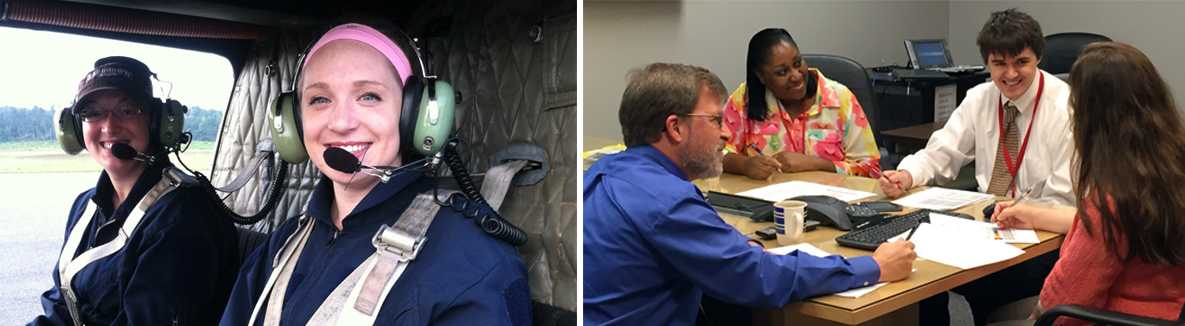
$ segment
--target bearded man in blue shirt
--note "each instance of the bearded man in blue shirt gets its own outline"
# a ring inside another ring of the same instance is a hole
[[[916,255],[910,242],[902,241],[881,245],[872,256],[847,259],[840,256],[816,257],[796,252],[786,255],[774,255],[748,243],[748,239],[722,220],[690,180],[715,176],[721,174],[723,145],[728,136],[722,126],[722,105],[727,93],[719,78],[704,68],[678,64],[654,63],[632,73],[618,113],[627,150],[601,159],[585,173],[583,181],[584,324],[589,325],[694,325],[702,295],[706,294],[725,302],[752,307],[778,307],[805,298],[908,277]]]

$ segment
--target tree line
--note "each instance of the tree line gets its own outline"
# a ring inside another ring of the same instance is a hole
[[[54,118],[54,110],[46,109],[40,107],[22,108],[7,106],[0,106],[0,142],[55,140]],[[190,106],[185,117],[185,129],[191,132],[195,141],[215,141],[221,124],[222,110],[209,110],[194,106]]]

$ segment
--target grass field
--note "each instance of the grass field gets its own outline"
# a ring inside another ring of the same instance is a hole
[[[99,171],[100,167],[85,151],[73,156],[64,153],[55,141],[35,141],[33,142],[12,142],[0,143],[0,173],[33,173],[56,172],[76,172]],[[186,165],[195,170],[208,174],[212,165],[215,145],[211,140],[193,143],[181,156]],[[170,157],[176,164],[176,157]]]

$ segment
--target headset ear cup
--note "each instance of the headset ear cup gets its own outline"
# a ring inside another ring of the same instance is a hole
[[[432,80],[427,87],[432,87],[435,93],[434,99],[427,95],[423,95],[413,130],[414,134],[412,140],[414,144],[414,148],[419,154],[431,156],[438,152],[442,149],[453,129],[455,106],[455,91],[449,83],[442,81]]]
[[[402,108],[399,120],[400,150],[403,162],[408,162],[420,158],[422,155],[415,150],[414,140],[415,130],[424,91],[424,81],[418,76],[410,76],[403,90]]]
[[[269,115],[270,121],[269,125],[272,135],[272,139],[277,152],[284,161],[293,164],[305,163],[308,159],[308,154],[303,144],[295,114],[296,106],[296,97],[294,92],[282,92],[272,101]]]
[[[162,102],[158,99],[153,99],[154,104],[159,103],[161,106],[159,111],[157,125],[159,145],[166,149],[177,149],[182,141],[182,134],[184,131],[184,116],[188,109],[178,101],[171,99]]]
[[[82,131],[76,117],[73,113],[72,108],[68,107],[55,113],[55,124],[56,130],[55,134],[58,142],[65,153],[72,155],[78,154],[85,148],[82,141]]]

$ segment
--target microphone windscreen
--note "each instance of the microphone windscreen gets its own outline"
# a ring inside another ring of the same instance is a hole
[[[131,160],[137,157],[137,152],[134,148],[129,145],[122,143],[118,143],[113,145],[111,149],[114,156],[122,160]]]
[[[341,148],[335,147],[329,147],[324,152],[323,157],[327,165],[336,170],[346,173],[355,173],[361,170],[361,164],[355,156],[349,152]]]

